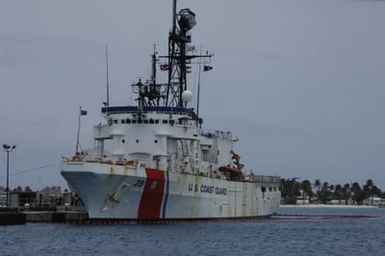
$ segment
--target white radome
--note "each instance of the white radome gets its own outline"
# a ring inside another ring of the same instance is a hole
[[[193,93],[189,90],[185,90],[184,92],[183,90],[182,97],[183,102],[187,103],[191,102],[193,97]]]

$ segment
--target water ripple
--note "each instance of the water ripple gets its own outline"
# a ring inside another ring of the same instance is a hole
[[[213,255],[275,255],[279,256],[308,255],[382,255],[385,250],[385,239],[383,235],[385,223],[385,209],[282,209],[283,213],[290,214],[359,214],[380,216],[376,219],[322,220],[269,220],[258,222],[238,222],[234,221],[206,223],[189,223],[158,225],[78,225],[56,224],[29,224],[17,226],[0,226],[0,241],[1,255],[37,255],[41,256],[50,255]]]

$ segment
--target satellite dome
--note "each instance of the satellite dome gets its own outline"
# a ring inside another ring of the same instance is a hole
[[[191,102],[193,95],[193,93],[189,90],[185,90],[182,94],[182,98],[183,102],[187,103],[190,102]]]

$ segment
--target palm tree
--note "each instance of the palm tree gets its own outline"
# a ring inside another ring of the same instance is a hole
[[[330,187],[328,182],[324,182],[321,189],[319,198],[321,202],[325,204],[326,202],[330,201],[330,197],[331,193],[329,189]]]
[[[363,187],[364,195],[365,198],[367,198],[371,196],[378,195],[376,196],[380,196],[382,195],[382,191],[376,186],[372,179],[368,179]]]
[[[341,204],[342,199],[344,198],[344,194],[342,185],[338,184],[335,187],[334,194],[334,198],[337,200],[339,200],[339,204]]]
[[[351,190],[350,185],[351,184],[347,183],[343,186],[343,197],[346,203],[348,203],[348,201],[351,197]]]
[[[314,186],[316,190],[316,192],[318,203],[320,199],[321,181],[318,179],[316,179],[314,183]]]
[[[306,198],[306,196],[312,197],[313,195],[312,186],[310,181],[308,180],[303,180],[300,185],[303,192],[303,200],[307,199]]]
[[[281,180],[282,188],[282,196],[284,199],[285,204],[295,204],[296,202],[297,196],[301,195],[300,194],[300,185],[296,178],[291,178],[293,179],[283,179]]]
[[[360,185],[356,182],[354,182],[351,187],[352,194],[352,198],[355,202],[357,204],[362,204],[364,197],[365,196],[362,190]]]

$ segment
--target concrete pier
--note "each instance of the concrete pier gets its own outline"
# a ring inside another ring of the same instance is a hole
[[[10,225],[25,224],[26,222],[26,216],[22,213],[19,212],[15,209],[2,209],[0,212],[0,225]]]
[[[29,223],[37,223],[41,222],[46,223],[64,223],[71,222],[84,221],[88,219],[88,216],[86,212],[68,211],[62,212],[40,211],[26,211],[24,213],[26,217],[26,222]]]
[[[86,212],[82,211],[19,211],[16,209],[2,209],[0,212],[0,225],[12,225],[30,223],[74,223],[83,222],[88,220],[88,216]]]

